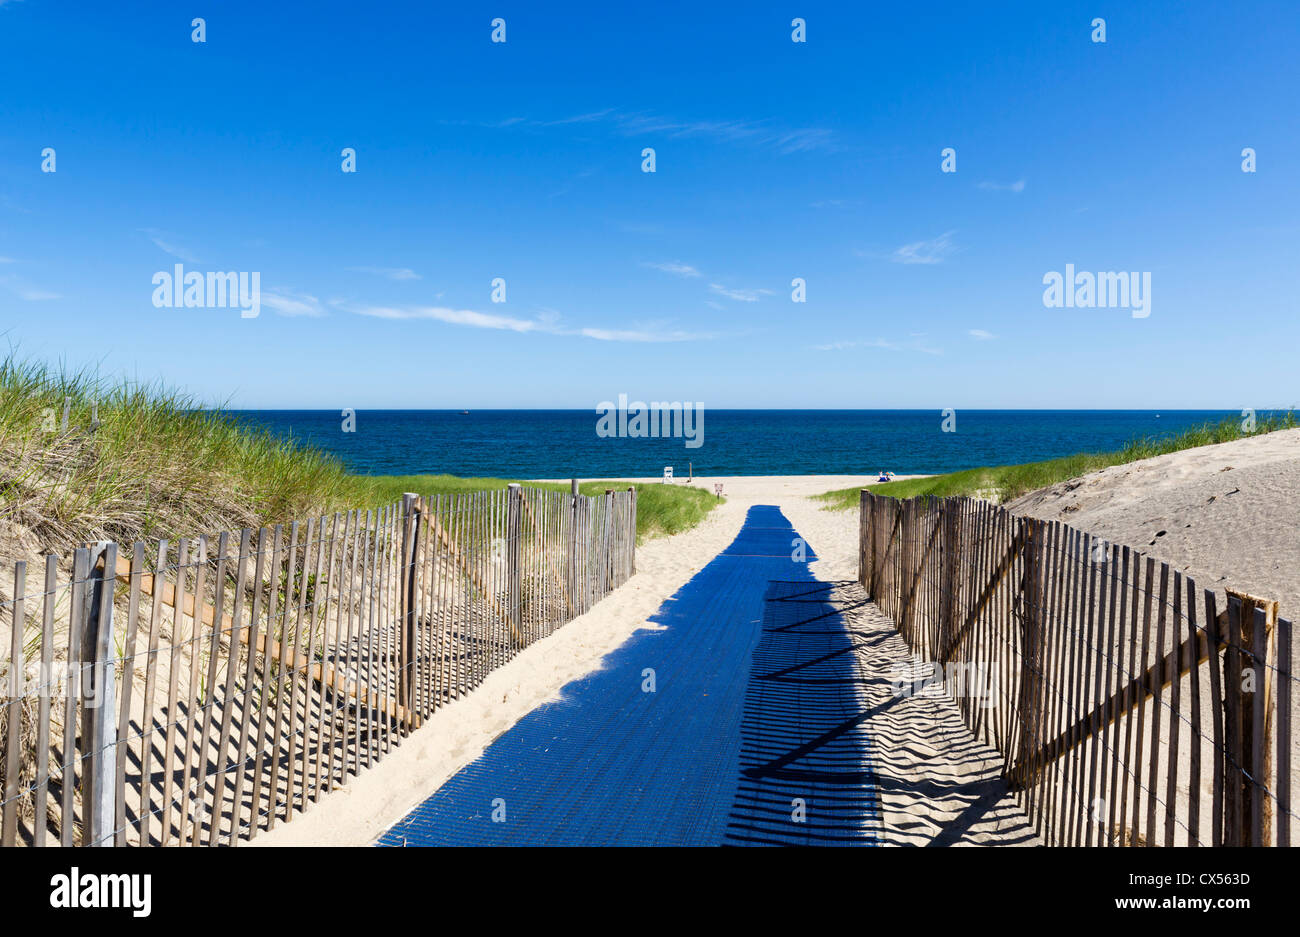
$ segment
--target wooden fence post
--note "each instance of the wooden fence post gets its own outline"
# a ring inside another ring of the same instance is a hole
[[[570,619],[581,614],[583,605],[579,598],[580,582],[578,571],[579,504],[580,498],[578,479],[572,478],[571,485],[569,507],[569,525],[567,551],[567,565],[569,604],[568,615]]]
[[[1291,844],[1290,832],[1291,818],[1290,802],[1291,758],[1291,686],[1292,624],[1289,620],[1278,620],[1276,631],[1276,657],[1278,670],[1276,703],[1277,721],[1276,769],[1277,773],[1276,791],[1278,804],[1277,816],[1278,822],[1276,846],[1287,847]]]
[[[881,520],[882,509],[878,499],[869,493],[869,527],[871,567],[868,571],[868,581],[867,590],[872,600],[879,606],[878,585],[878,570],[880,562]]]
[[[908,626],[910,620],[906,589],[910,545],[913,499],[899,501],[900,519],[898,527],[898,544],[896,552],[896,584],[891,590],[890,601],[895,603],[895,618],[898,630],[904,637],[911,649],[917,650]]]
[[[1268,792],[1273,786],[1273,746],[1271,742],[1275,721],[1274,705],[1275,682],[1270,661],[1276,661],[1274,648],[1278,603],[1273,601],[1265,603],[1257,602],[1252,611],[1252,649],[1256,670],[1256,678],[1253,708],[1251,775],[1255,780],[1252,804],[1252,827],[1259,832],[1252,836],[1251,845],[1272,846],[1273,815],[1274,811],[1273,800]]]
[[[867,581],[867,545],[869,540],[868,507],[868,493],[866,489],[860,489],[859,506],[858,569],[858,581],[864,588],[868,588]]]
[[[628,486],[630,502],[630,516],[626,522],[631,526],[627,534],[629,545],[629,575],[636,575],[636,563],[635,559],[637,538],[637,494],[635,486]]]
[[[22,748],[20,732],[23,705],[25,668],[24,647],[26,579],[26,561],[19,561],[14,564],[14,595],[11,630],[11,645],[5,677],[8,735],[5,741],[6,762],[4,787],[0,794],[3,798],[3,806],[0,810],[0,846],[9,847],[15,845],[18,819],[17,809],[19,796],[20,753]],[[43,671],[38,678],[38,692],[49,693],[41,684],[50,678]],[[43,809],[37,811],[37,825],[43,827],[45,820]]]
[[[1224,671],[1224,745],[1226,753],[1223,782],[1226,789],[1224,801],[1224,845],[1237,846],[1250,842],[1243,830],[1243,778],[1245,764],[1243,756],[1243,729],[1242,708],[1244,695],[1241,691],[1243,660],[1241,644],[1242,603],[1240,598],[1229,594],[1227,598],[1228,609],[1227,644]]]
[[[90,547],[90,571],[83,620],[81,668],[83,675],[83,734],[80,740],[83,751],[83,845],[105,847],[115,845],[116,787],[114,775],[117,761],[117,746],[113,619],[117,543],[101,541]]]
[[[576,549],[576,574],[581,596],[580,601],[579,613],[584,613],[590,608],[593,589],[591,553],[592,549],[592,522],[594,498],[579,495],[575,503],[575,515],[578,538]]]
[[[399,652],[398,704],[406,708],[407,717],[406,726],[409,731],[415,724],[413,689],[416,684],[415,676],[417,619],[417,561],[420,530],[421,501],[419,494],[408,492],[403,494],[402,507],[402,571],[400,595],[400,620],[402,624]]]
[[[614,584],[614,552],[613,548],[614,512],[614,489],[605,489],[605,510],[602,530],[604,583],[602,590],[602,597],[612,589]]]
[[[1018,769],[1011,781],[1023,791],[1035,781],[1030,762],[1043,743],[1039,722],[1039,713],[1042,697],[1042,652],[1044,628],[1041,586],[1043,528],[1040,521],[1025,519],[1020,521],[1024,528],[1023,553],[1022,611],[1021,620],[1022,629],[1019,703],[1020,747],[1016,762]]]
[[[522,510],[523,493],[521,484],[513,483],[508,485],[506,564],[507,568],[507,611],[517,632],[522,627],[522,591],[521,568]]]
[[[937,647],[932,649],[932,655],[937,662],[946,668],[948,663],[948,650],[955,627],[956,587],[956,558],[954,530],[958,506],[952,499],[944,498],[939,503],[939,517],[937,522],[941,528],[939,536],[939,571],[940,575],[939,618],[936,640]]]
[[[1225,770],[1229,796],[1225,798],[1229,815],[1224,827],[1228,845],[1266,846],[1272,843],[1272,805],[1267,792],[1272,765],[1272,747],[1269,743],[1273,720],[1270,706],[1273,683],[1268,665],[1278,604],[1227,588],[1228,604],[1228,653],[1224,683],[1225,705],[1225,747],[1231,757]]]

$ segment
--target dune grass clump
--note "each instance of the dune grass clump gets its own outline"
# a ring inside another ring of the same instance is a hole
[[[1296,428],[1300,423],[1293,409],[1282,412],[1268,413],[1256,422],[1253,430],[1247,431],[1243,426],[1245,421],[1236,417],[1227,418],[1216,423],[1205,423],[1168,436],[1146,436],[1130,441],[1118,454],[1121,458],[1114,464],[1121,464],[1192,448],[1221,443],[1277,431]]]
[[[1053,459],[1016,465],[976,468],[922,478],[870,485],[866,490],[885,496],[907,498],[921,495],[978,497],[1004,504],[1029,492],[1105,468],[1184,450],[1297,427],[1300,423],[1292,409],[1284,412],[1270,413],[1257,421],[1252,432],[1243,427],[1244,420],[1234,417],[1189,428],[1168,436],[1147,436],[1132,440],[1119,450],[1107,453],[1084,453]],[[857,509],[860,488],[848,488],[824,493],[815,497],[827,503],[828,510]]]
[[[203,409],[195,399],[157,384],[109,383],[88,372],[65,373],[9,355],[0,364],[0,518],[28,531],[42,548],[55,549],[83,540],[167,537],[256,525],[263,518],[300,516],[317,505],[348,501],[358,486],[339,461],[309,448],[242,427],[226,414]]]

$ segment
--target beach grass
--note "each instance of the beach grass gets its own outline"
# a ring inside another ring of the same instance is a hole
[[[303,517],[315,507],[347,502],[357,485],[341,463],[327,455],[242,426],[229,417],[203,408],[197,400],[159,384],[104,381],[90,371],[68,372],[20,359],[11,352],[0,364],[0,517],[27,530],[47,548],[93,539],[131,540],[183,535],[256,525],[264,520]]]
[[[61,552],[80,542],[104,539],[127,543],[138,539],[171,538],[280,523],[338,510],[373,507],[399,500],[405,490],[427,495],[505,487],[507,480],[440,475],[370,476],[351,474],[339,459],[318,449],[253,428],[163,384],[104,380],[90,370],[71,372],[21,358],[12,350],[0,362],[0,535],[38,551]],[[681,532],[698,523],[717,502],[711,494],[684,486],[638,485],[638,538]],[[583,482],[583,494],[602,494],[606,488],[628,487],[626,482]],[[568,491],[567,483],[543,486]]]
[[[899,498],[909,498],[922,495],[979,497],[1003,504],[1031,491],[1109,467],[1188,449],[1296,427],[1300,424],[1293,410],[1268,414],[1258,419],[1252,432],[1243,428],[1244,420],[1235,417],[1191,427],[1172,435],[1137,437],[1118,451],[1103,453],[1082,453],[1054,459],[1015,465],[985,467],[866,486],[872,493]],[[825,502],[828,510],[849,510],[858,508],[860,487],[829,491],[814,497]]]

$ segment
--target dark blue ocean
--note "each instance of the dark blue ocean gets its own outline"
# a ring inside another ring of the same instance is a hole
[[[687,449],[684,438],[601,438],[596,431],[597,414],[593,410],[365,411],[356,412],[355,432],[344,432],[339,411],[234,411],[238,419],[336,454],[354,472],[366,474],[446,473],[455,475],[533,478],[658,476],[670,464],[678,477],[686,476],[689,462],[698,475],[867,474],[888,470],[901,474],[943,472],[986,465],[1012,464],[1089,451],[1115,450],[1136,437],[1169,434],[1189,426],[1241,415],[1230,411],[1022,411],[958,410],[954,432],[942,432],[942,414],[936,410],[706,410],[700,448]]]

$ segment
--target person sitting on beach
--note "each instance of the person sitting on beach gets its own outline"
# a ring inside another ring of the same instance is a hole
[[[879,472],[878,482],[883,483],[893,481],[894,473],[886,471]]]

